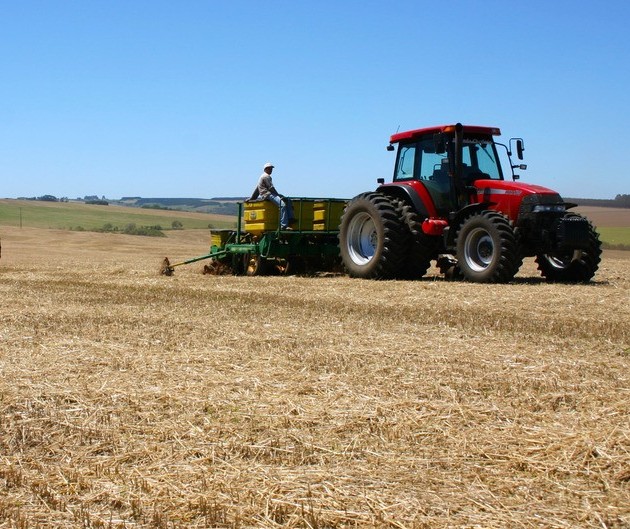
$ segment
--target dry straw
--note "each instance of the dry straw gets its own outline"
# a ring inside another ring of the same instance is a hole
[[[205,241],[185,232],[163,241],[118,236],[115,249],[107,235],[39,231],[4,234],[0,272],[0,528],[69,527],[102,528],[265,527],[489,527],[630,527],[630,293],[630,259],[606,256],[595,283],[583,287],[542,283],[530,262],[512,284],[503,286],[448,283],[434,277],[418,282],[373,282],[336,278],[202,276],[202,264],[179,268],[173,277],[158,277],[154,271],[165,254],[177,259],[205,251]]]

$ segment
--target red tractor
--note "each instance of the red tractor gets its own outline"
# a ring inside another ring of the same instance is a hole
[[[592,223],[582,216],[568,211],[576,205],[565,202],[558,193],[542,186],[520,183],[514,169],[526,169],[524,164],[512,164],[512,147],[516,147],[516,155],[521,161],[524,148],[523,140],[513,138],[505,145],[495,142],[494,137],[500,135],[499,128],[462,125],[458,124],[420,129],[394,134],[388,147],[391,152],[398,146],[393,182],[385,184],[382,178],[376,191],[359,194],[349,202],[341,219],[339,237],[341,258],[351,277],[375,279],[415,279],[425,275],[433,260],[448,278],[459,278],[476,282],[509,282],[519,270],[524,257],[534,256],[542,276],[552,281],[587,282],[594,276],[600,261],[601,243]],[[506,180],[499,158],[498,146],[506,150],[510,164],[511,180]]]

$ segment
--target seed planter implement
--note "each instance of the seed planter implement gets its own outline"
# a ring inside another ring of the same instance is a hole
[[[172,275],[176,267],[205,260],[209,261],[203,268],[204,273],[216,274],[257,275],[283,274],[303,272],[330,272],[340,269],[338,238],[339,222],[347,201],[342,199],[291,198],[295,217],[289,229],[280,229],[278,207],[270,201],[250,201],[238,204],[239,212],[236,230],[211,230],[211,245],[208,253],[172,264],[167,257],[162,263],[161,274]]]

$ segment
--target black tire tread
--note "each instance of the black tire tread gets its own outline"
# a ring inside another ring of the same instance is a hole
[[[357,208],[364,208],[373,209],[377,215],[375,222],[381,222],[383,230],[383,247],[380,255],[360,270],[346,263],[346,268],[350,276],[368,279],[393,279],[398,277],[406,256],[407,237],[395,207],[390,198],[379,192],[367,192],[354,197],[348,204],[341,218],[339,239],[342,258],[346,252],[343,246],[345,236],[342,232],[348,220],[348,215],[353,215]]]
[[[459,227],[455,241],[455,246],[459,249],[460,235],[463,228],[473,222],[487,222],[498,232],[500,240],[500,246],[499,250],[500,254],[499,261],[494,269],[477,274],[467,273],[466,266],[458,256],[458,266],[466,279],[478,282],[506,283],[512,280],[522,265],[522,257],[516,237],[508,219],[500,213],[492,210],[482,210],[471,214],[462,221]]]
[[[589,227],[589,237],[588,248],[581,251],[580,258],[573,261],[566,268],[560,268],[555,266],[550,263],[546,255],[540,254],[536,256],[535,261],[542,276],[551,282],[582,283],[589,282],[598,270],[601,259],[601,243],[599,235],[591,221],[587,219]],[[572,212],[565,214],[568,216],[586,218],[581,215]]]
[[[432,237],[425,234],[422,230],[422,221],[412,206],[400,199],[392,199],[402,223],[406,228],[408,241],[407,254],[401,269],[399,279],[419,279],[423,277],[431,266],[431,261],[437,257],[437,252],[439,241],[437,237]]]

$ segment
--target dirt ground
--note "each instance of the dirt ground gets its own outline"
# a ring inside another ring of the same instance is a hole
[[[630,227],[630,208],[612,208],[592,206],[579,206],[574,211],[588,217],[596,226],[615,227]]]
[[[510,285],[479,285],[428,277],[418,282],[373,282],[340,278],[203,276],[202,263],[178,268],[173,278],[156,274],[163,256],[175,261],[207,252],[210,234],[200,231],[170,232],[167,238],[2,227],[0,335],[0,528],[173,528],[206,527],[629,528],[630,519],[630,252],[606,252],[594,281],[588,285],[546,284],[529,260]]]

